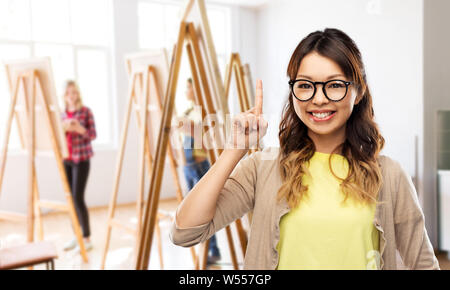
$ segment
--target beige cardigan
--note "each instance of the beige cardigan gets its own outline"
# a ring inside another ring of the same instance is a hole
[[[174,244],[186,247],[195,245],[208,239],[216,232],[253,210],[253,214],[249,238],[244,264],[244,269],[276,269],[279,257],[276,247],[280,236],[279,226],[280,218],[290,210],[285,199],[280,202],[276,200],[277,191],[281,185],[281,179],[278,167],[279,161],[279,148],[266,148],[265,150],[251,154],[239,162],[226,182],[218,198],[215,215],[211,221],[202,225],[188,228],[179,228],[175,218],[170,233],[170,238]],[[385,202],[377,205],[373,223],[380,233],[381,268],[386,270],[397,269],[397,250],[404,264],[409,269],[440,269],[425,228],[424,216],[418,201],[417,195],[410,177],[402,168],[399,163],[384,155],[380,155],[379,158],[384,182],[377,200]]]

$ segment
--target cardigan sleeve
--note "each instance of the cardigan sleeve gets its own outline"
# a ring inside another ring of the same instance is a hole
[[[425,226],[425,218],[418,200],[417,193],[410,177],[401,166],[397,163],[398,169],[396,198],[394,211],[395,235],[397,248],[402,258],[404,265],[411,270],[421,270],[426,269],[439,270],[439,264],[428,236]]]
[[[176,212],[169,236],[172,242],[177,245],[185,247],[190,247],[207,240],[216,232],[225,227],[234,221],[240,218],[253,209],[254,205],[255,191],[255,187],[257,176],[258,157],[261,152],[256,152],[241,160],[234,169],[225,183],[223,188],[219,194],[217,202],[215,214],[212,220],[202,225],[186,228],[180,228],[177,223],[177,217],[178,207]]]

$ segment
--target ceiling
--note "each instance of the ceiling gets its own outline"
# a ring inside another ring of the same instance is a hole
[[[255,8],[263,5],[270,1],[271,0],[207,0],[207,2],[224,4],[228,4],[233,5],[247,7],[251,7]]]

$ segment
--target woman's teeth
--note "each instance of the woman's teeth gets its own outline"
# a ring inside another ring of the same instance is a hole
[[[312,112],[312,115],[317,118],[325,118],[331,115],[334,112],[329,111],[329,112],[320,113],[316,113]]]

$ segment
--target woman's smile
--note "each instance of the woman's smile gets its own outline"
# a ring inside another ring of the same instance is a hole
[[[337,111],[327,110],[314,110],[308,112],[310,119],[315,122],[323,122],[331,120],[335,115],[336,115]]]

